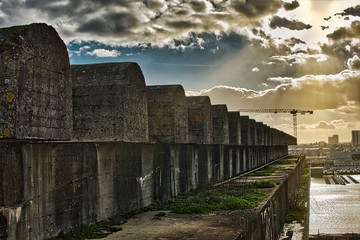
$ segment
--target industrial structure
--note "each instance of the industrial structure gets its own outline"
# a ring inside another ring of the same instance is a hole
[[[329,137],[328,138],[328,144],[330,145],[334,145],[339,144],[339,135],[334,134],[333,136]]]
[[[352,146],[355,147],[356,147],[360,146],[360,130],[353,130],[352,133]]]
[[[53,27],[44,24],[31,25],[0,29],[0,148],[0,211],[6,219],[5,229],[9,240],[15,239],[36,240],[48,239],[69,232],[74,228],[90,224],[144,208],[161,201],[205,187],[212,183],[244,173],[288,155],[288,145],[297,144],[293,136],[235,112],[228,113],[226,105],[212,105],[209,97],[186,97],[182,85],[147,86],[140,66],[133,62],[76,65],[70,66],[66,46]],[[285,214],[289,207],[289,194],[296,188],[293,180],[283,185],[277,196],[253,216],[246,215],[241,221],[247,228],[246,236],[272,236],[268,237],[248,237],[244,239],[278,239],[278,233],[285,219]]]
[[[288,113],[292,114],[293,118],[293,135],[296,139],[297,137],[297,114],[301,114],[303,115],[308,113],[309,114],[313,114],[313,111],[307,110],[288,109],[239,109],[240,112],[246,112],[265,113],[276,113],[274,114],[281,113]]]

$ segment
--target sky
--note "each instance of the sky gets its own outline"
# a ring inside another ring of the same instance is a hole
[[[181,84],[185,88],[187,96],[202,95],[210,96],[212,104],[226,104],[229,111],[237,111],[241,109],[273,109],[280,108],[304,110],[313,110],[314,114],[298,115],[298,143],[327,142],[330,136],[338,133],[340,142],[351,142],[351,130],[360,130],[360,0],[297,0],[291,1],[269,0],[89,0],[0,0],[0,27],[28,24],[34,22],[43,22],[53,26],[67,45],[71,64],[88,64],[92,63],[133,61],[140,65],[147,85]],[[249,113],[240,113],[293,135],[292,114]]]

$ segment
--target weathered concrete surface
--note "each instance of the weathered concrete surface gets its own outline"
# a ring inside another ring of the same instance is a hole
[[[0,145],[0,206],[14,206],[18,204],[23,200],[24,182],[24,176],[22,175],[23,167],[22,154],[20,145]]]
[[[256,121],[253,119],[249,119],[248,124],[249,125],[248,140],[249,141],[248,144],[251,145],[257,145],[256,142],[256,138],[257,134],[256,129],[257,131],[256,126]]]
[[[138,64],[130,62],[123,63],[114,63],[83,65],[74,65],[71,67],[72,71],[73,85],[74,139],[92,141],[98,140],[103,141],[148,142],[148,118],[146,89],[144,77]]]
[[[256,145],[265,145],[264,128],[264,124],[261,122],[256,122],[255,126],[256,130],[256,136],[255,134],[256,139],[255,141]]]
[[[218,104],[220,105],[213,105],[211,106],[212,110],[212,127],[213,143],[216,144],[228,144],[229,142],[229,123],[227,106],[222,104]]]
[[[189,143],[207,144],[211,144],[213,139],[212,132],[212,119],[211,102],[209,96],[197,96],[193,97],[187,97],[188,115],[189,139]]]
[[[66,47],[55,30],[51,27],[45,24],[32,24],[25,26],[20,26],[0,29],[0,138],[25,139],[46,139],[50,140],[65,139],[70,139],[72,131],[72,105],[71,101],[72,89],[71,84],[69,59]]]
[[[228,112],[229,128],[229,142],[230,144],[239,145],[241,144],[241,121],[240,114],[237,110],[236,112]]]
[[[250,127],[249,121],[250,121],[249,117],[247,116],[240,116],[241,122],[241,144],[244,145],[251,145]]]
[[[150,142],[180,143],[188,143],[188,115],[187,102],[184,90],[181,85],[158,85],[154,86],[146,86],[147,93],[148,109],[149,135]]]

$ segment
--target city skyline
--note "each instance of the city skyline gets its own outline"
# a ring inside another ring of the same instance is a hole
[[[0,2],[0,27],[27,24],[33,22],[44,22],[53,26],[67,45],[71,63],[78,64],[125,61],[136,61],[141,66],[147,85],[176,84],[183,85],[188,95],[209,95],[213,104],[226,104],[231,111],[246,108],[288,108],[314,111],[314,115],[298,115],[298,143],[305,143],[325,141],[334,134],[339,135],[339,142],[350,142],[352,130],[360,130],[360,6],[356,0],[316,0],[291,1],[263,0],[231,1],[211,0],[168,1],[162,0],[130,1],[106,1],[90,0],[85,2],[76,0],[46,1],[26,1],[15,0]],[[275,114],[243,113],[257,120],[293,135],[292,117],[290,114]]]

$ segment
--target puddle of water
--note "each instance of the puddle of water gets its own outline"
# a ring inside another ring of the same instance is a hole
[[[310,220],[309,225],[310,231],[310,235],[325,234],[360,233],[360,223],[359,219],[360,213],[360,184],[337,185],[333,184],[329,185],[321,178],[311,178],[310,197]],[[360,180],[360,175],[350,175],[357,180]]]

